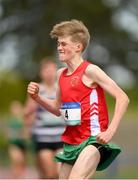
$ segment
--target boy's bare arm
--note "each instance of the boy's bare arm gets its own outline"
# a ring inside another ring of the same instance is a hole
[[[60,115],[59,106],[59,101],[58,103],[57,99],[53,100],[46,98],[44,98],[38,94],[39,90],[39,84],[34,82],[30,82],[28,86],[28,87],[27,91],[32,98],[38,103],[45,108],[50,112],[58,116]]]
[[[114,114],[111,122],[107,130],[108,131],[103,132],[99,134],[98,133],[97,140],[101,143],[108,143],[112,138],[116,131],[120,121],[124,114],[127,108],[129,101],[128,97],[122,89],[105,73],[100,68],[95,65],[89,65],[87,69],[86,74],[90,77],[91,77],[93,82],[98,84],[106,91],[112,96],[114,97],[116,101],[115,106]]]
[[[27,92],[28,92],[32,99],[33,99],[38,103],[48,110],[50,112],[58,116],[60,116],[61,115],[60,110],[60,91],[58,86],[57,88],[56,94],[56,98],[55,100],[47,99],[49,98],[44,98],[38,94],[39,92],[39,84],[34,82],[30,82],[28,86]],[[58,77],[59,77],[62,71],[62,69],[58,71]]]

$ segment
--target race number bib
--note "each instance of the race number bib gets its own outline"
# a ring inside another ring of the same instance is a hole
[[[61,113],[65,121],[66,125],[74,126],[75,125],[80,125],[81,123],[81,107],[80,103],[76,102],[68,102],[66,103],[62,103],[61,108]]]

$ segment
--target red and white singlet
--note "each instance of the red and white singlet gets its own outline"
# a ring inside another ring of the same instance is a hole
[[[76,145],[79,144],[91,136],[95,136],[99,133],[106,130],[108,126],[108,113],[105,98],[103,89],[98,85],[96,88],[91,88],[86,86],[82,81],[82,77],[87,67],[90,63],[88,61],[84,61],[71,75],[66,75],[67,71],[67,69],[63,70],[60,77],[59,82],[61,93],[61,113],[63,116],[65,120],[67,126],[65,131],[62,135],[62,141],[67,143]]]

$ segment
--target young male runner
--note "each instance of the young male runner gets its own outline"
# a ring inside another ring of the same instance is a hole
[[[56,160],[62,162],[62,165],[59,176],[60,179],[86,179],[91,178],[95,171],[105,169],[121,151],[117,145],[109,143],[116,132],[120,121],[127,108],[129,101],[127,96],[120,87],[97,66],[88,62],[82,58],[82,53],[89,43],[90,37],[88,30],[82,22],[77,20],[73,20],[69,21],[64,21],[54,26],[51,32],[51,37],[56,38],[58,43],[57,46],[60,61],[65,62],[68,68],[63,68],[58,71],[59,86],[57,89],[57,96],[55,100],[45,99],[38,95],[39,89],[39,85],[32,81],[28,86],[28,92],[32,98],[43,106],[49,111],[58,116],[62,115],[64,117],[66,124],[66,129],[62,136],[62,140],[64,143],[64,151],[56,156]],[[110,124],[108,124],[108,114],[104,94],[104,90],[114,97],[116,103],[113,117]]]

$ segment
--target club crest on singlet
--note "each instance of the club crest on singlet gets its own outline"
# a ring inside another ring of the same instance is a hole
[[[79,81],[79,76],[73,76],[70,81],[71,86],[73,87],[77,85]]]
[[[61,107],[60,111],[61,109],[61,113],[65,121],[66,125],[74,126],[75,125],[80,125],[81,123],[81,104],[77,102],[65,102],[67,103],[62,103]]]

